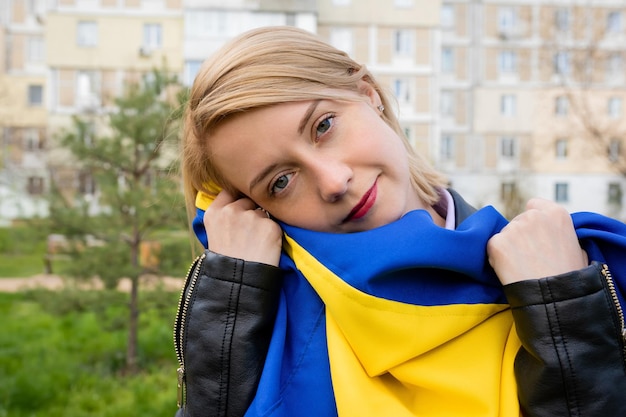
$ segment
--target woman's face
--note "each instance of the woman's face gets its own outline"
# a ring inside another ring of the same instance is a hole
[[[367,230],[390,223],[410,211],[424,206],[411,185],[406,151],[400,138],[382,119],[377,107],[380,103],[379,95],[364,81],[361,86],[366,101],[344,101],[322,100],[284,103],[243,113],[229,119],[218,127],[210,139],[210,149],[217,168],[234,187],[276,218],[291,225],[312,230],[330,232],[353,232]]]

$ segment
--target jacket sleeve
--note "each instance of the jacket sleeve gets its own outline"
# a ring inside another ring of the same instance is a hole
[[[281,286],[282,271],[278,268],[268,265],[240,260],[205,251],[205,259],[201,262],[197,282],[191,295],[186,315],[187,320],[184,341],[185,382],[186,392],[183,408],[178,411],[177,416],[194,417],[243,417],[255,394],[269,345]]]
[[[518,396],[525,417],[562,416],[582,416],[589,417],[626,416],[626,372],[622,314],[613,298],[601,264],[594,263],[585,269],[553,277],[510,284],[504,288],[512,310],[516,328],[522,344],[515,361],[515,373],[518,384]]]

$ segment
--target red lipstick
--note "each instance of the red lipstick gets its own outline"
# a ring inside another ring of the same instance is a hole
[[[375,182],[371,188],[366,192],[358,203],[353,208],[349,214],[343,221],[346,222],[359,219],[363,217],[367,214],[374,204],[376,200],[377,196],[377,182]]]

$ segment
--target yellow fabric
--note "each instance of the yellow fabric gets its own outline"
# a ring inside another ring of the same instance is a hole
[[[516,334],[508,305],[484,304],[461,304],[441,306],[419,306],[378,298],[356,290],[330,271],[293,240],[286,236],[285,249],[325,303],[328,345],[332,379],[339,416],[379,417],[383,416],[404,417],[431,416],[496,417],[519,417],[520,413],[513,369],[514,358],[521,344]]]
[[[196,195],[196,197],[195,204],[197,208],[207,211],[206,210],[214,200],[214,197],[210,196],[207,194],[203,192],[199,191]]]

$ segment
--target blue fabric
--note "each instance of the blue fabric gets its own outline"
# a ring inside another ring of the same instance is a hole
[[[398,221],[376,229],[352,234],[335,234],[314,232],[282,224],[283,230],[333,272],[354,287],[369,294],[388,299],[425,306],[433,306],[462,303],[506,303],[501,285],[488,263],[485,250],[488,239],[503,228],[508,223],[493,207],[485,207],[468,218],[453,231],[444,229],[434,224],[429,214],[422,210],[410,212]],[[310,285],[297,269],[292,259],[283,253],[279,266],[287,271],[283,287],[273,335],[257,394],[245,417],[276,416],[320,417],[338,415],[334,401],[326,341],[324,305]],[[623,303],[626,290],[626,224],[594,213],[574,213],[572,217],[581,243],[588,253],[590,260],[608,263]],[[194,229],[203,245],[207,245],[202,219],[203,211],[198,209],[198,216],[194,221]]]

